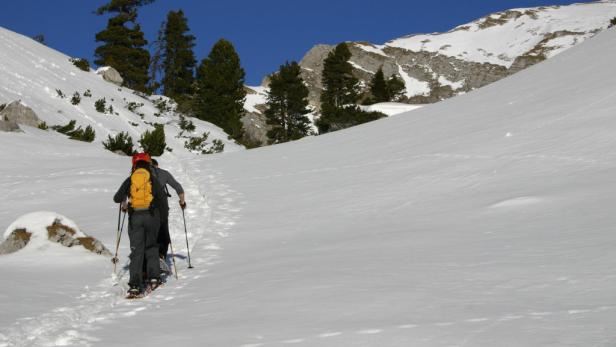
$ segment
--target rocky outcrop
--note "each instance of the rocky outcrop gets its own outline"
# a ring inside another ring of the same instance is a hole
[[[20,129],[17,123],[8,121],[1,119],[0,120],[0,131],[5,132],[18,132],[21,130]]]
[[[5,106],[0,112],[0,130],[7,131],[15,131],[19,129],[18,124],[36,127],[40,124],[40,120],[33,110],[19,101],[14,101]]]
[[[84,248],[93,253],[106,256],[111,256],[111,252],[98,240],[89,236],[81,236],[72,228],[62,223],[58,218],[52,224],[47,227],[47,237],[49,241],[57,243],[66,247],[74,247],[79,246]],[[2,244],[0,244],[0,255],[12,253],[16,252],[25,247],[30,241],[32,233],[25,228],[20,228],[11,232]]]
[[[96,72],[97,74],[102,76],[104,80],[105,80],[116,85],[121,86],[123,83],[123,79],[121,75],[117,70],[112,67],[106,66],[108,67],[103,67],[99,68]]]
[[[262,113],[252,112],[247,112],[241,119],[242,124],[244,129],[244,138],[242,142],[248,147],[250,148],[263,146],[268,144],[268,139],[267,134],[269,127],[266,123],[266,118]]]
[[[267,107],[266,107],[265,103],[267,99],[267,93],[262,90],[255,90],[254,87],[244,87],[247,94],[244,106],[246,112],[241,120],[244,131],[242,142],[247,148],[252,148],[267,145],[269,140],[267,134],[271,127],[267,123],[264,113]],[[266,84],[270,82],[267,78],[262,82]]]
[[[24,229],[16,229],[8,236],[4,242],[0,244],[0,255],[13,253],[23,248],[27,245],[31,238],[32,234],[28,232]]]
[[[485,63],[476,63],[450,57],[431,52],[415,52],[393,47],[385,47],[382,54],[365,50],[373,46],[368,43],[349,43],[349,48],[352,54],[350,61],[354,68],[353,73],[360,81],[363,91],[367,92],[374,73],[381,67],[386,77],[397,76],[407,83],[407,89],[416,90],[416,93],[409,92],[399,101],[414,104],[434,103],[471,90],[490,84],[511,74],[506,67]],[[323,67],[323,61],[335,46],[319,45],[309,51],[301,61],[302,75],[310,91],[309,99],[311,105],[318,109],[320,95],[323,88],[321,78]],[[409,86],[412,82],[416,86]]]

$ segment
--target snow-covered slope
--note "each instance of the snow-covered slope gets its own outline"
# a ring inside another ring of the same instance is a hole
[[[155,104],[168,99],[159,96],[143,97],[135,94],[132,90],[119,87],[106,81],[92,71],[86,72],[77,68],[69,61],[70,57],[49,48],[29,38],[0,27],[0,104],[20,100],[35,111],[39,118],[50,126],[67,124],[71,120],[76,120],[78,126],[85,127],[90,124],[96,132],[95,146],[101,146],[100,142],[106,140],[108,135],[114,135],[122,131],[128,132],[135,144],[145,130],[152,130],[152,124],[165,124],[168,144],[174,150],[184,151],[183,143],[186,139],[178,139],[174,137],[180,132],[178,115],[170,111],[157,108]],[[227,139],[227,135],[219,128],[209,123],[194,119],[196,130],[192,135],[199,136],[204,132],[210,132],[210,140],[219,139],[225,142],[225,151],[235,151],[241,148]],[[112,106],[113,112],[97,113],[94,104],[99,99],[105,99],[107,109]],[[74,106],[70,101],[74,93],[79,93],[82,102]],[[83,94],[90,91],[90,97]]]
[[[474,62],[495,64],[510,67],[517,57],[527,54],[542,55],[549,58],[592,36],[607,26],[616,13],[616,2],[612,0],[589,3],[584,3],[562,6],[512,9],[504,12],[496,13],[465,25],[460,26],[446,33],[422,35],[414,35],[393,40],[380,47],[395,47],[413,51],[432,52]]]
[[[97,258],[48,252],[43,261],[18,253],[0,258],[0,276],[3,280],[0,304],[0,345],[147,346],[467,346],[613,346],[616,342],[616,307],[615,244],[616,164],[616,69],[612,68],[616,47],[616,31],[609,30],[554,58],[477,91],[414,111],[412,117],[392,117],[335,133],[255,150],[200,157],[174,151],[160,160],[186,186],[188,206],[187,219],[194,269],[187,270],[183,225],[176,206],[171,213],[171,229],[180,275],[144,301],[123,301],[121,288],[111,286],[111,264]],[[117,209],[110,197],[126,174],[127,163],[119,157],[86,144],[69,145],[65,139],[41,140],[35,128],[23,134],[0,134],[2,173],[0,180],[0,223],[7,225],[26,212],[50,209],[72,218],[83,231],[111,245],[115,236]],[[127,243],[121,246],[122,261],[126,261]]]
[[[212,192],[227,184],[227,194],[209,196],[215,222],[210,231],[229,233],[217,264],[207,269],[206,277],[191,283],[183,302],[164,303],[160,311],[144,310],[140,318],[148,322],[160,317],[185,324],[163,327],[158,336],[190,336],[179,341],[186,344],[208,343],[215,346],[459,346],[610,346],[616,343],[616,334],[611,328],[616,321],[616,257],[613,253],[616,194],[613,172],[616,167],[616,117],[616,74],[612,58],[616,52],[616,31],[610,30],[548,61],[472,93],[413,111],[412,117],[392,117],[341,132],[249,152],[233,154],[221,160],[191,160],[188,171],[217,172],[218,179],[200,177],[199,185]],[[111,330],[127,335],[131,329],[118,322],[111,329],[93,336],[107,339]],[[209,254],[205,247],[196,246],[193,254]]]

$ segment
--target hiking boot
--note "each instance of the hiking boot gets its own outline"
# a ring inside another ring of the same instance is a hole
[[[161,280],[157,278],[153,278],[149,280],[149,290],[152,291],[159,287],[161,284]]]
[[[140,288],[133,286],[131,286],[127,293],[127,298],[136,298],[140,296],[141,292]]]

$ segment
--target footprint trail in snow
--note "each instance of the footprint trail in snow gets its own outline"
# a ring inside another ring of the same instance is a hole
[[[12,325],[0,329],[0,347],[18,346],[88,346],[98,340],[88,334],[96,325],[108,321],[131,317],[167,301],[173,300],[183,288],[190,285],[192,281],[199,278],[208,271],[208,267],[216,262],[221,248],[217,241],[229,234],[229,228],[233,226],[235,217],[234,208],[230,206],[235,200],[229,197],[236,194],[223,184],[219,184],[216,175],[212,173],[207,176],[214,190],[206,192],[211,196],[219,196],[222,203],[214,212],[209,206],[205,195],[187,173],[176,156],[167,161],[168,167],[181,168],[173,171],[174,176],[183,184],[189,206],[185,213],[192,259],[192,263],[195,269],[189,270],[185,256],[187,252],[183,218],[173,199],[170,198],[171,212],[169,218],[170,229],[178,270],[179,280],[175,280],[172,276],[164,287],[142,300],[128,301],[124,298],[128,277],[127,271],[119,270],[119,285],[115,285],[111,276],[90,287],[86,287],[85,292],[64,306],[56,308],[39,316],[21,319]],[[126,258],[126,254],[121,261],[123,265]]]

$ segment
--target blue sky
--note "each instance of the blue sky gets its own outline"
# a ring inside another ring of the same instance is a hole
[[[192,32],[197,38],[196,55],[199,60],[207,55],[213,43],[221,37],[231,40],[238,51],[247,74],[247,84],[257,85],[266,74],[270,73],[287,60],[300,60],[305,52],[318,43],[334,44],[343,41],[367,41],[379,44],[407,34],[445,31],[490,13],[510,8],[569,4],[581,1],[547,0],[440,0],[436,1],[394,0],[313,0],[307,1],[285,0],[159,0],[141,10],[139,20],[149,41],[153,40],[160,25],[169,10],[183,9],[187,16]],[[93,36],[107,24],[107,17],[93,15],[92,11],[107,1],[95,0],[20,0],[3,2],[0,12],[0,26],[30,36],[44,34],[47,45],[71,56],[88,58],[91,62],[96,43]]]

